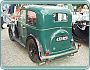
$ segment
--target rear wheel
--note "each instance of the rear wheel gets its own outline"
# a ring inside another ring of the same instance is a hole
[[[13,33],[11,29],[9,27],[9,36],[11,41],[14,41]]]
[[[40,63],[41,61],[39,57],[38,47],[37,46],[34,40],[32,39],[34,38],[29,37],[27,41],[28,53],[31,60],[36,63]]]

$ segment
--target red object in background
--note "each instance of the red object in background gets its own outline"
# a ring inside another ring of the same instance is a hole
[[[20,6],[16,11],[16,12],[20,11],[20,7],[21,8]]]
[[[15,17],[19,17],[20,8],[22,7],[19,7],[16,11],[17,15],[16,13]]]
[[[14,16],[17,17],[19,17],[19,15]]]
[[[11,17],[11,15],[8,16]]]
[[[80,10],[82,11],[83,8],[81,6]]]

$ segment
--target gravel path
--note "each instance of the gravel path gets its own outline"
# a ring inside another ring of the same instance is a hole
[[[26,49],[20,45],[16,42],[14,42],[9,39],[8,32],[8,27],[7,29],[6,24],[4,24],[5,29],[1,30],[1,64],[4,66],[38,66],[38,64],[32,62],[29,58],[28,54],[27,49]],[[74,53],[76,54],[73,56],[67,56],[56,59],[49,61],[48,61],[42,65],[40,66],[87,66],[89,63],[89,48],[87,44],[85,43],[81,43],[82,45],[80,48],[78,53]],[[79,42],[76,42],[76,46],[78,43]]]

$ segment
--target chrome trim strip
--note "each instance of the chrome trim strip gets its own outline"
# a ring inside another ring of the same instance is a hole
[[[78,49],[74,50],[67,52],[55,55],[49,56],[42,56],[42,59],[47,59],[57,57],[65,55],[70,53],[77,52],[78,52]]]
[[[28,27],[32,29],[40,31],[44,31],[53,29],[60,28],[73,28],[71,27],[57,27],[45,29],[39,29],[31,27],[29,26],[31,25],[26,25],[26,27]]]

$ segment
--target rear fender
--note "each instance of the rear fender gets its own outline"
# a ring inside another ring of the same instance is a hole
[[[40,42],[34,35],[30,34],[30,36],[29,34],[26,40],[26,43],[28,38],[28,37],[32,37],[36,44],[38,48],[39,56],[40,57],[41,61],[47,61],[44,59],[45,60],[41,59],[41,57],[45,55],[44,52],[43,48]]]

